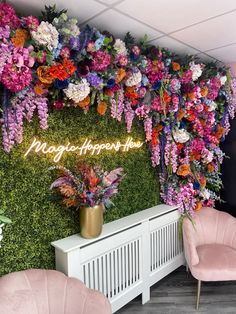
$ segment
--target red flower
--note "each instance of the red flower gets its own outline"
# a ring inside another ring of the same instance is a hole
[[[63,63],[58,63],[50,68],[48,72],[54,79],[64,80],[68,78],[75,72],[76,68],[73,63],[69,60],[65,58],[63,61]]]

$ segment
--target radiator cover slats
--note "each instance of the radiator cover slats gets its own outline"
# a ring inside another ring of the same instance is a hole
[[[179,216],[177,208],[164,205],[160,205],[155,207],[124,218],[118,221],[116,227],[114,222],[102,226],[105,232],[98,239],[86,240],[81,238],[77,235],[60,240],[53,243],[56,249],[56,268],[68,275],[78,278],[83,281],[88,288],[95,289],[102,292],[111,302],[113,313],[139,294],[142,293],[142,302],[145,303],[150,297],[150,286],[184,263],[182,248],[182,242],[178,234],[178,220]],[[106,232],[107,228],[109,231],[112,223],[114,231]]]

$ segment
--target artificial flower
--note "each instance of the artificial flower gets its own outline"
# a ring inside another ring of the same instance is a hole
[[[104,115],[106,113],[107,109],[107,103],[104,101],[100,101],[98,104],[97,108],[97,112],[101,115]]]
[[[15,36],[11,38],[11,40],[13,44],[16,48],[20,48],[24,47],[25,41],[29,36],[29,34],[27,30],[23,29],[17,29],[15,33]]]
[[[189,133],[184,129],[175,129],[172,133],[174,138],[177,143],[187,143],[185,142],[189,141],[190,137]]]
[[[173,71],[179,71],[180,69],[180,64],[176,62],[173,62],[171,63]]]
[[[91,101],[90,96],[87,96],[87,97],[80,101],[81,102],[75,103],[75,104],[79,106],[81,108],[85,108],[89,106],[90,104],[90,99]]]
[[[201,190],[200,195],[204,200],[208,200],[210,197],[210,193],[208,189],[205,188]]]
[[[93,71],[105,71],[107,68],[111,63],[111,55],[104,51],[99,50],[99,51],[94,52],[93,54],[92,67],[91,67]]]
[[[89,84],[87,80],[83,78],[79,82],[75,84],[73,83],[69,83],[68,87],[65,89],[64,90],[65,95],[76,103],[78,103],[85,99],[88,96],[90,92],[90,88]]]
[[[49,84],[47,85],[53,84],[51,83],[55,80],[54,79],[51,75],[49,71],[50,67],[46,66],[39,66],[36,71],[37,73],[38,79],[44,84]]]
[[[62,110],[64,107],[64,102],[61,100],[57,100],[53,102],[53,108],[58,111]]]
[[[203,65],[199,64],[194,64],[196,63],[192,62],[190,64],[190,69],[192,72],[192,80],[195,81],[202,75],[202,69]]]
[[[59,34],[57,30],[53,25],[48,22],[42,21],[39,26],[38,26],[36,31],[31,31],[31,35],[34,41],[40,45],[47,47],[47,49],[51,51],[57,47],[58,45],[58,40]]]
[[[190,167],[188,164],[183,164],[179,166],[177,172],[177,174],[184,177],[188,176],[191,172]]]
[[[118,39],[116,39],[114,44],[113,47],[118,55],[122,56],[126,56],[127,54],[127,50],[125,44],[122,40]]]
[[[126,75],[126,71],[122,68],[118,69],[118,70],[116,74],[116,83],[120,83],[125,77]]]
[[[125,85],[129,87],[132,87],[139,84],[140,83],[142,79],[142,75],[140,71],[138,69],[134,69],[134,71],[130,72],[127,74],[127,78],[125,82]]]
[[[75,72],[76,68],[73,63],[73,62],[65,58],[62,63],[57,63],[57,64],[50,67],[48,71],[51,77],[55,79],[58,79],[62,81],[68,78]]]

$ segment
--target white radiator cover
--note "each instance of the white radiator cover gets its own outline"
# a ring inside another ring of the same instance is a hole
[[[63,272],[68,276],[77,278],[83,281],[87,287],[98,290],[105,294],[111,302],[113,313],[119,309],[141,293],[142,295],[142,304],[146,303],[150,298],[150,287],[165,276],[180,266],[185,263],[182,246],[182,241],[179,236],[178,227],[179,212],[177,207],[165,205],[157,205],[157,206],[147,209],[115,221],[103,225],[103,230],[101,235],[95,239],[84,239],[78,234],[51,243],[55,247],[56,257],[56,269]]]

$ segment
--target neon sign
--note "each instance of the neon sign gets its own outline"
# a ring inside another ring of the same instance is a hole
[[[121,151],[126,152],[132,149],[137,149],[141,147],[144,143],[139,141],[134,141],[132,137],[128,137],[124,143],[119,141],[111,143],[107,142],[108,143],[101,143],[93,144],[91,139],[86,138],[84,142],[81,146],[75,146],[69,143],[69,142],[65,145],[59,145],[57,146],[53,145],[49,145],[48,143],[38,140],[34,138],[29,148],[24,156],[26,157],[31,152],[46,154],[54,154],[53,161],[58,163],[65,152],[69,152],[76,153],[79,155],[84,155],[88,154],[95,155],[99,155],[103,151],[114,151],[116,152]]]

